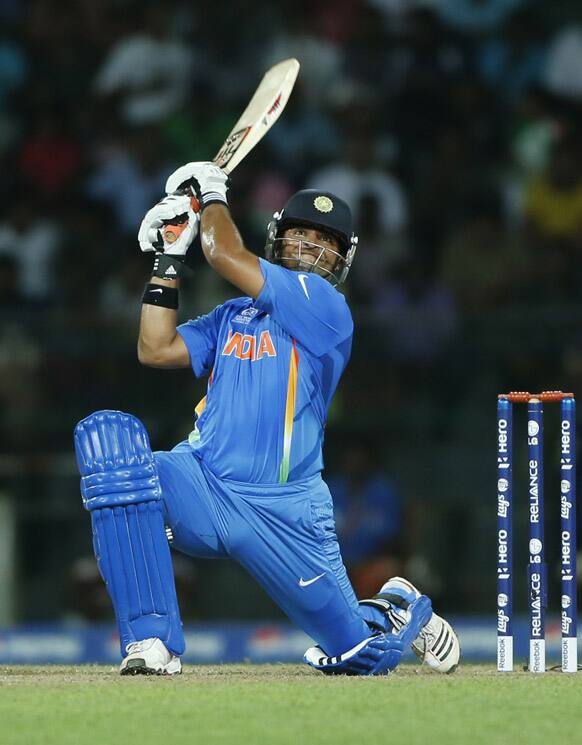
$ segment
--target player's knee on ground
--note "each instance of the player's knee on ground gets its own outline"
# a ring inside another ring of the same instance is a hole
[[[422,594],[408,607],[408,622],[396,633],[379,631],[343,654],[335,657],[330,657],[318,646],[308,649],[304,656],[304,662],[326,674],[365,675],[379,675],[389,673],[397,667],[401,660],[403,654],[409,647],[432,616],[432,607],[430,599]]]
[[[101,573],[105,581],[115,609],[123,656],[129,643],[152,637],[160,638],[173,654],[180,655],[184,650],[184,641],[175,589],[172,563],[163,520],[160,484],[147,433],[142,423],[136,417],[116,411],[98,411],[81,421],[75,429],[75,446],[81,477],[81,490],[85,507],[91,514],[95,552]]]

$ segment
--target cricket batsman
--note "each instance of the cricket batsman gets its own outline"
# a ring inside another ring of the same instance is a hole
[[[96,557],[114,606],[120,637],[123,674],[180,674],[184,639],[175,589],[168,535],[175,549],[195,557],[231,557],[244,566],[295,624],[314,640],[304,662],[327,674],[376,675],[392,672],[409,646],[436,672],[452,672],[460,657],[459,641],[450,624],[432,611],[431,601],[404,578],[390,578],[373,598],[357,601],[343,564],[334,525],[332,496],[321,476],[323,432],[329,405],[350,354],[354,323],[343,295],[335,289],[346,279],[357,247],[349,206],[331,193],[308,189],[295,194],[268,225],[264,259],[246,249],[227,206],[228,176],[212,162],[194,162],[181,167],[167,179],[166,196],[146,214],[138,233],[141,250],[154,253],[153,275],[144,292],[137,354],[142,364],[166,369],[191,367],[197,377],[208,376],[207,396],[197,405],[193,432],[170,451],[152,453],[144,425],[130,414],[99,410],[76,425],[75,441],[84,505],[91,515]],[[209,265],[243,294],[196,319],[177,326],[180,275],[187,250],[197,237]]]

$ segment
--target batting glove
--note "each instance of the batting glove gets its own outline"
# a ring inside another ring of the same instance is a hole
[[[143,219],[139,229],[138,238],[141,250],[145,252],[154,251],[183,257],[198,233],[199,221],[199,214],[195,212],[191,203],[191,198],[185,195],[169,195],[164,198],[148,211]]]
[[[139,229],[138,238],[141,250],[145,252],[155,251],[156,255],[154,263],[153,276],[165,279],[176,279],[181,275],[186,252],[198,234],[199,222],[199,213],[195,212],[192,198],[186,195],[169,195],[164,198],[148,211],[143,219]]]
[[[195,196],[199,203],[201,211],[211,204],[220,204],[227,205],[228,176],[223,170],[211,162],[191,162],[179,168],[170,175],[166,183],[166,194],[187,192]]]

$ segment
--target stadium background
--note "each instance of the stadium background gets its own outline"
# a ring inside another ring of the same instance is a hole
[[[338,527],[348,568],[362,596],[395,571],[405,573],[494,653],[495,397],[500,390],[557,388],[578,392],[582,378],[582,134],[582,10],[577,2],[506,0],[315,0],[135,3],[130,0],[4,0],[0,4],[0,626],[0,659],[16,659],[23,647],[32,662],[53,646],[46,635],[34,646],[19,646],[19,628],[66,629],[70,640],[99,628],[110,629],[112,614],[92,556],[88,516],[81,507],[71,440],[75,422],[97,408],[120,408],[143,419],[156,449],[167,449],[190,432],[194,407],[205,389],[188,371],[164,372],[139,367],[135,352],[139,300],[152,260],[140,254],[135,236],[142,215],[160,196],[166,176],[180,162],[211,157],[242,111],[266,67],[294,55],[303,66],[288,109],[269,135],[235,173],[229,200],[249,247],[261,253],[267,219],[297,187],[327,187],[348,198],[356,212],[360,244],[346,290],[357,324],[353,356],[332,408],[327,429],[325,474],[337,499]],[[243,630],[276,656],[280,613],[247,575],[230,562],[199,562],[176,556],[177,581],[185,621],[213,633],[213,622],[260,623]],[[184,282],[182,318],[193,317],[236,293],[194,256],[195,274]],[[558,536],[557,475],[548,465],[547,523],[551,597],[555,611]],[[518,491],[516,606],[525,611],[525,490]],[[556,453],[555,420],[548,411],[547,458]],[[517,434],[519,464],[525,462],[523,428]],[[297,657],[304,642],[288,644],[286,656]]]

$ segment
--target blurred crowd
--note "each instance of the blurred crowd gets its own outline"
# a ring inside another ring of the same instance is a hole
[[[146,422],[155,447],[168,448],[190,430],[194,405],[204,392],[187,371],[168,374],[140,368],[134,355],[140,299],[152,258],[140,254],[136,236],[142,215],[161,197],[166,176],[181,162],[212,157],[239,116],[266,68],[283,58],[298,57],[303,68],[287,109],[267,138],[234,173],[229,197],[233,213],[250,248],[261,254],[267,220],[297,188],[329,188],[352,204],[361,241],[345,291],[357,321],[353,359],[330,415],[329,464],[346,556],[360,589],[373,584],[383,571],[400,571],[418,550],[419,520],[415,502],[389,479],[389,457],[396,433],[434,443],[455,439],[452,411],[482,394],[492,401],[497,387],[576,387],[582,367],[582,338],[564,320],[577,321],[582,274],[582,12],[575,2],[528,2],[524,0],[243,0],[136,2],[132,0],[3,0],[0,11],[0,452],[23,459],[70,450],[73,423],[98,407],[130,410]],[[182,315],[185,320],[236,294],[194,254],[192,276],[184,281]]]

